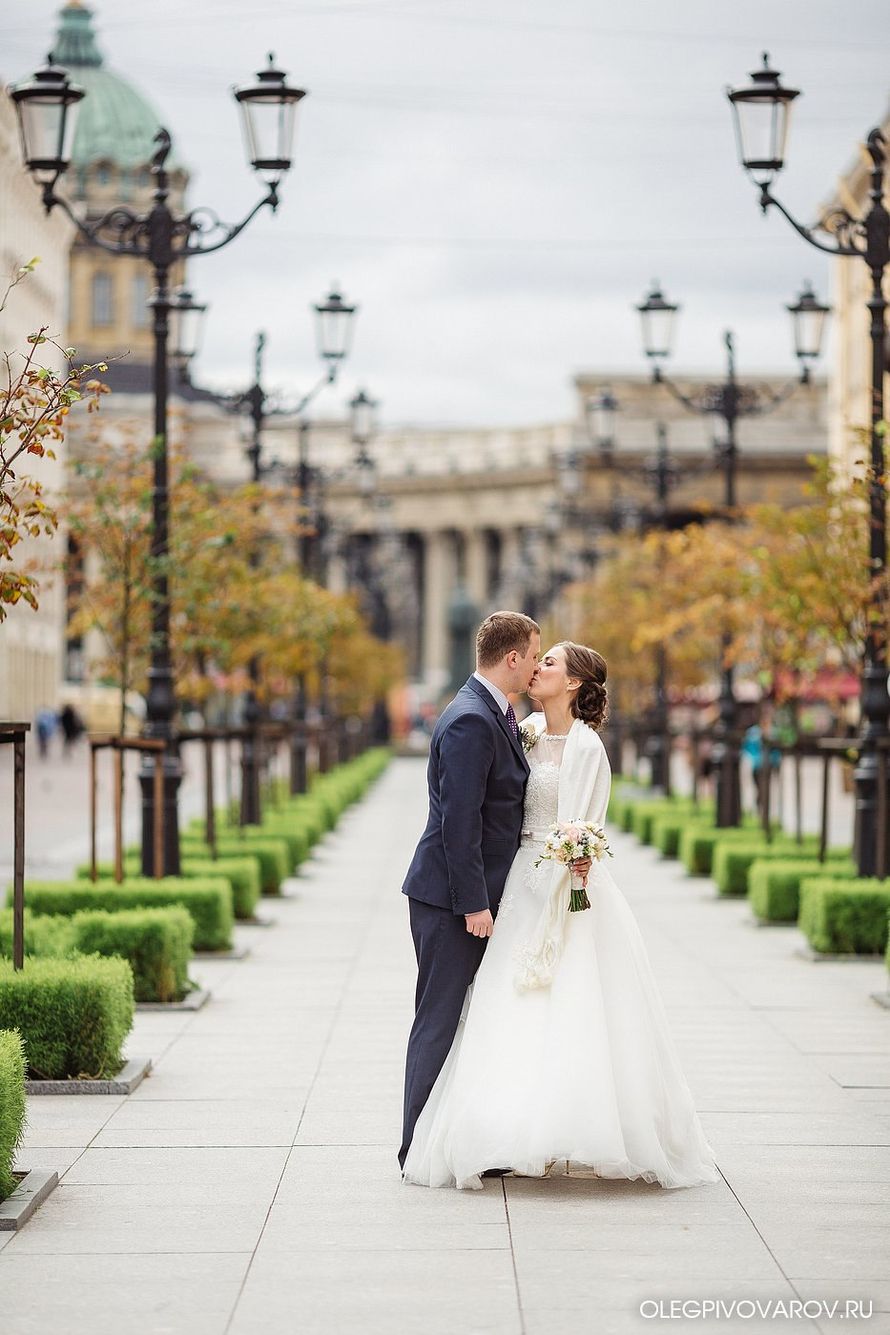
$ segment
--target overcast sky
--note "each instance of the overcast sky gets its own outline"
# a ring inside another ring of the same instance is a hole
[[[890,94],[890,5],[887,0],[625,0],[616,6],[585,0],[176,0],[95,0],[95,18],[107,64],[134,81],[157,106],[193,176],[191,203],[211,205],[233,221],[255,198],[229,88],[250,78],[270,48],[307,97],[300,106],[296,157],[277,216],[263,215],[227,251],[192,261],[191,286],[211,303],[205,346],[194,378],[235,389],[247,376],[254,330],[267,330],[269,381],[282,389],[303,390],[317,373],[308,308],[335,277],[360,305],[353,355],[339,386],[322,403],[334,411],[359,383],[380,399],[386,423],[521,424],[556,420],[572,411],[571,377],[577,370],[640,371],[642,364],[635,304],[655,276],[682,306],[674,369],[718,370],[723,327],[736,330],[741,372],[793,370],[785,304],[808,276],[827,294],[831,264],[797,237],[777,214],[761,217],[752,187],[737,164],[724,85],[741,82],[768,48],[787,82],[800,89],[780,197],[809,222],[870,127],[885,114]],[[40,63],[54,32],[58,0],[1,0],[4,78],[18,77]]]

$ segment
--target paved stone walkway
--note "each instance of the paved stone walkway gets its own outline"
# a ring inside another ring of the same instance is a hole
[[[398,760],[289,887],[291,898],[264,906],[275,927],[238,929],[252,953],[243,962],[200,962],[194,972],[214,995],[199,1014],[140,1014],[128,1048],[154,1058],[155,1072],[130,1098],[80,1097],[30,1099],[30,1128],[19,1166],[58,1168],[63,1182],[19,1236],[0,1235],[0,1331],[9,1335],[461,1335],[621,1335],[628,1330],[825,1331],[838,1325],[823,1318],[798,1320],[642,1318],[638,1306],[645,1300],[871,1299],[875,1315],[858,1323],[872,1335],[890,1333],[890,1014],[869,998],[888,984],[878,963],[809,963],[795,956],[796,930],[754,928],[744,903],[718,901],[709,882],[690,879],[626,837],[617,837],[615,871],[642,925],[689,1078],[723,1174],[721,1184],[686,1191],[569,1177],[489,1181],[482,1193],[431,1192],[399,1184],[396,1167],[403,1047],[410,1019],[414,964],[399,882],[425,815],[424,764]]]

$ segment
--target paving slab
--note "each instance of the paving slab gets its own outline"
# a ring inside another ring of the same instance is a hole
[[[724,1176],[714,1186],[668,1192],[646,1183],[604,1181],[555,1169],[547,1179],[491,1179],[480,1192],[430,1191],[401,1184],[396,1165],[404,1045],[411,1019],[414,964],[400,882],[425,816],[424,762],[400,759],[301,871],[297,895],[276,902],[274,928],[235,931],[251,948],[245,960],[200,960],[194,977],[213,992],[213,1004],[195,1013],[139,1014],[127,1051],[152,1056],[153,1072],[129,1097],[29,1099],[30,1127],[16,1164],[57,1170],[62,1183],[19,1234],[0,1239],[2,1335],[100,1335],[125,1328],[129,1335],[440,1335],[621,1335],[649,1330],[776,1331],[782,1321],[646,1321],[638,1309],[643,1300],[873,1299],[869,1335],[882,1335],[890,1315],[890,1018],[869,996],[888,985],[880,965],[812,964],[794,954],[802,940],[794,927],[755,931],[746,903],[717,897],[712,886],[624,836],[613,834],[614,870],[643,931],[691,1088]],[[824,1335],[840,1322],[792,1322],[796,1331]]]

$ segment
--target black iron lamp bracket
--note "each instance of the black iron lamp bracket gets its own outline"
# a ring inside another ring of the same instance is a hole
[[[266,207],[276,210],[280,201],[276,181],[270,184],[266,193],[239,223],[225,224],[212,209],[199,207],[182,216],[175,216],[169,208],[169,175],[165,165],[172,144],[168,130],[160,129],[155,137],[158,147],[151,161],[151,172],[155,178],[154,205],[148,213],[140,214],[124,206],[117,206],[95,220],[88,221],[79,216],[65,197],[55,193],[55,181],[43,186],[43,204],[47,213],[59,206],[88,242],[107,252],[146,258],[157,268],[169,267],[178,260],[194,255],[211,253],[222,248],[239,235],[258,213]]]
[[[871,208],[866,218],[857,218],[841,207],[829,210],[816,225],[809,227],[799,223],[785,206],[771,193],[768,183],[761,183],[759,204],[764,214],[772,205],[782,214],[800,236],[817,249],[835,256],[863,258],[872,270],[883,269],[890,261],[890,215],[883,200],[883,183],[887,153],[887,142],[881,130],[875,127],[869,134],[865,145],[872,161]],[[832,239],[827,242],[819,238],[819,231]]]

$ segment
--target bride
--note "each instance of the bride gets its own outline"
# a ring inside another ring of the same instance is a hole
[[[404,1180],[433,1187],[481,1188],[481,1175],[496,1169],[543,1177],[559,1159],[607,1178],[640,1178],[672,1188],[716,1181],[718,1176],[672,1042],[662,1005],[636,921],[603,860],[593,864],[587,883],[591,909],[569,913],[570,875],[559,863],[539,860],[548,827],[557,820],[603,824],[610,792],[610,768],[598,730],[606,717],[606,663],[593,649],[563,641],[543,656],[528,693],[544,710],[523,721],[524,742],[531,771],[526,790],[522,839],[506,883],[494,929],[468,997],[452,1048],[418,1121],[404,1167]]]

